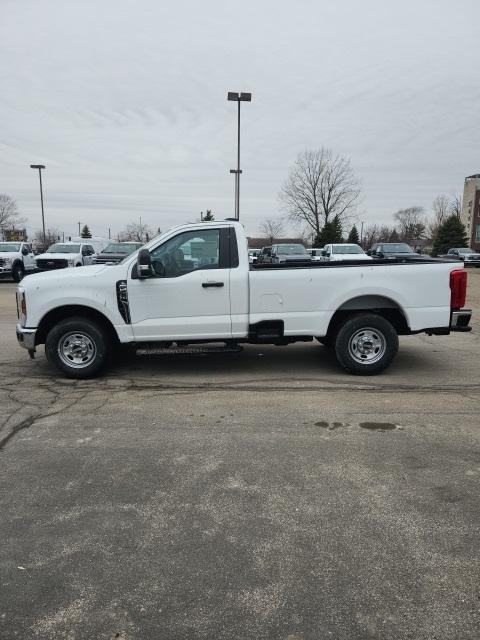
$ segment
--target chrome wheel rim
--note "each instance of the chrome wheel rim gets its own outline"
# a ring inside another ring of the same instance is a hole
[[[58,345],[58,354],[61,361],[70,367],[77,368],[83,368],[89,366],[95,359],[97,353],[97,349],[94,341],[87,334],[79,332],[71,332],[62,337]]]
[[[369,327],[365,327],[355,332],[350,339],[348,347],[349,354],[354,361],[360,364],[372,364],[379,361],[385,353],[386,349],[386,340],[382,332],[377,329]]]

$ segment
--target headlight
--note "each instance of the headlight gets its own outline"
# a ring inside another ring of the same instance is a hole
[[[4,265],[7,266],[11,266],[13,261],[13,259],[8,257],[4,259]]]
[[[27,312],[25,292],[23,289],[17,289],[17,302],[19,315],[20,323],[22,327],[26,326],[27,316]]]
[[[68,267],[74,267],[75,261],[75,259],[73,258],[69,258],[68,261]]]

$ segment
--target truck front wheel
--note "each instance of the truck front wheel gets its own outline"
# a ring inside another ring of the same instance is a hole
[[[349,372],[358,375],[373,375],[379,373],[388,367],[393,360],[398,350],[398,335],[392,324],[381,316],[373,313],[358,313],[347,319],[337,332],[335,343],[335,350],[338,362]]]
[[[13,266],[12,273],[12,277],[14,281],[18,283],[23,279],[24,275],[24,268],[22,264],[16,264]]]
[[[101,325],[93,321],[79,317],[71,317],[58,322],[48,333],[45,344],[45,352],[48,361],[66,376],[70,378],[84,379],[96,376],[109,361],[112,348],[110,337]]]

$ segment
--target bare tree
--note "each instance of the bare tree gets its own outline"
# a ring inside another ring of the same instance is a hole
[[[44,243],[43,231],[41,230],[36,231],[33,236],[32,243],[34,247],[42,251],[46,251],[51,245],[59,241],[60,235],[60,231],[56,228],[49,228],[45,230],[45,246]]]
[[[17,204],[15,200],[6,194],[0,194],[0,229],[10,226],[12,227],[25,221],[25,219],[20,217]]]
[[[279,238],[284,232],[284,225],[281,219],[267,218],[263,222],[259,224],[258,228],[265,238],[267,238],[270,244],[273,244],[275,240]]]
[[[432,206],[434,216],[432,221],[428,225],[428,233],[431,238],[434,238],[440,225],[443,223],[450,214],[449,213],[451,204],[449,199],[446,195],[442,194],[436,197],[433,201]]]
[[[455,195],[451,200],[450,202],[449,209],[450,214],[455,215],[459,218],[460,218],[462,210],[462,200],[461,196],[457,195]]]
[[[362,240],[362,246],[367,249],[371,248],[371,246],[379,241],[379,228],[377,224],[373,224],[367,226],[364,230]]]
[[[119,241],[127,241],[148,242],[150,238],[154,235],[148,225],[144,224],[140,222],[133,222],[127,225],[125,230],[120,232],[118,236]]]
[[[425,219],[425,213],[422,207],[416,206],[399,210],[394,215],[394,219],[396,220],[398,232],[401,241],[410,244],[417,240],[424,238],[426,230]]]
[[[299,155],[287,179],[281,189],[279,196],[283,209],[293,222],[305,223],[318,235],[322,227],[330,220],[337,216],[342,223],[354,209],[358,201],[360,193],[360,184],[355,176],[349,160],[341,155],[334,156],[331,150],[322,148],[315,151],[306,151]]]
[[[382,242],[393,242],[398,241],[398,232],[394,226],[372,224],[365,228],[363,235],[362,246],[368,250],[374,244]]]

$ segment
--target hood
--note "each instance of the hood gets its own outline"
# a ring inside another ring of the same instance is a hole
[[[352,254],[332,254],[330,258],[330,260],[334,261],[347,260],[360,260],[358,261],[372,260],[371,256],[369,256],[365,254],[356,254],[350,253]]]
[[[54,259],[73,259],[77,257],[81,253],[79,252],[77,253],[45,253],[35,256],[35,259],[56,260]]]
[[[0,252],[0,259],[4,258],[8,258],[12,259],[18,257],[20,254],[20,252]]]
[[[101,252],[94,257],[97,259],[109,259],[122,260],[132,254],[119,253],[109,252]]]
[[[288,254],[278,255],[277,258],[280,261],[301,260],[306,261],[310,261],[312,257],[308,254],[304,254],[300,253],[298,254]]]
[[[32,274],[25,277],[21,282],[27,282],[32,285],[49,283],[57,281],[62,283],[63,285],[69,280],[94,276],[106,269],[106,265],[89,265],[70,269],[60,269]]]

